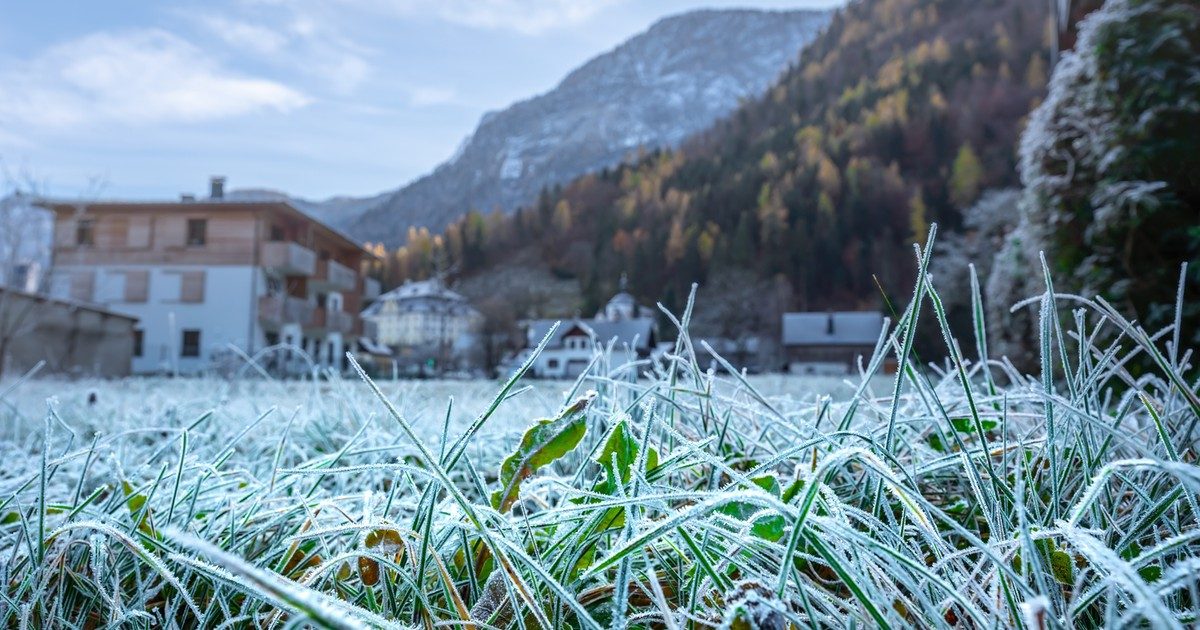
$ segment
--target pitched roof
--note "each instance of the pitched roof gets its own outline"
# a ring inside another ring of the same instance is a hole
[[[782,340],[784,345],[819,346],[874,346],[883,327],[883,316],[876,312],[850,311],[848,312],[804,312],[783,314],[782,323]]]
[[[128,200],[114,199],[86,201],[61,198],[41,197],[34,200],[34,205],[56,212],[76,212],[83,208],[94,211],[202,212],[227,210],[244,211],[271,209],[292,213],[316,225],[347,245],[356,248],[369,257],[378,258],[375,254],[358,241],[338,228],[300,208],[286,198],[227,197],[215,199],[211,198],[199,198],[191,201],[173,200]]]
[[[578,329],[586,334],[594,335],[598,343],[606,344],[615,339],[615,347],[632,347],[639,350],[649,349],[655,320],[650,318],[636,318],[616,321],[590,320],[576,319],[562,322],[546,346],[551,348],[561,346],[562,340],[570,331]],[[529,322],[528,335],[530,342],[536,344],[543,338],[553,325],[562,320],[552,319],[540,319]]]
[[[375,316],[386,302],[397,302],[407,306],[402,308],[405,312],[423,310],[460,314],[465,314],[475,311],[464,296],[447,288],[439,280],[428,280],[424,281],[407,281],[402,285],[381,295],[362,312],[364,316]]]
[[[73,310],[80,310],[93,312],[103,316],[130,320],[135,322],[139,320],[138,316],[111,310],[101,304],[81,301],[73,299],[41,293],[32,293],[8,285],[0,284],[0,293],[8,292],[16,296],[34,301],[41,304],[61,306]]]
[[[363,351],[371,354],[383,356],[392,356],[392,351],[387,346],[376,342],[368,337],[359,337],[358,342]]]

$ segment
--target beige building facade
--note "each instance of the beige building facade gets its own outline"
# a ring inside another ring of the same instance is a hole
[[[214,177],[211,195],[203,200],[185,197],[173,202],[42,202],[55,215],[52,293],[79,302],[95,302],[111,310],[138,317],[139,353],[132,357],[133,373],[194,373],[228,364],[237,365],[271,347],[296,348],[259,357],[270,368],[288,371],[343,367],[343,353],[363,331],[359,313],[364,302],[378,294],[378,282],[365,276],[362,268],[371,256],[361,245],[282,200],[249,200],[225,198],[223,180]]]

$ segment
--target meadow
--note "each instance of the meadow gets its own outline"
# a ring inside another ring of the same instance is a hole
[[[1200,405],[1190,353],[1181,348],[1179,329],[1146,332],[1103,302],[1056,294],[1047,279],[1046,292],[1031,303],[1040,313],[1040,371],[1027,375],[987,351],[978,287],[974,338],[955,340],[949,333],[934,286],[920,281],[911,301],[932,308],[904,310],[851,378],[819,380],[700,371],[687,330],[691,306],[676,323],[681,332],[674,352],[657,365],[609,365],[604,352],[578,382],[499,381],[374,383],[331,375],[313,381],[132,379],[114,382],[8,381],[0,387],[0,619],[6,627],[461,627],[465,628],[1114,627],[1194,627],[1200,620],[1197,435]],[[911,354],[915,329],[941,328],[946,340],[944,361],[919,365]],[[889,356],[903,368],[894,376],[881,373]]]

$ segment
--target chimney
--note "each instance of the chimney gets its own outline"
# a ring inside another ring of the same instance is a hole
[[[181,203],[191,203],[195,201],[195,195],[191,193],[181,193],[180,198]]]
[[[224,176],[212,176],[210,179],[210,199],[224,199],[224,186],[226,179]]]

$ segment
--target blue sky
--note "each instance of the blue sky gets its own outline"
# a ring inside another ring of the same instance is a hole
[[[50,194],[69,195],[101,186],[103,196],[172,197],[183,191],[202,191],[210,174],[226,174],[233,188],[266,187],[316,199],[340,194],[367,195],[395,187],[427,172],[451,154],[485,112],[550,89],[570,70],[645,28],[660,17],[700,7],[745,6],[767,8],[826,7],[841,4],[840,0],[375,0],[226,0],[161,2],[122,0],[0,0],[0,163],[6,171],[32,174]]]

